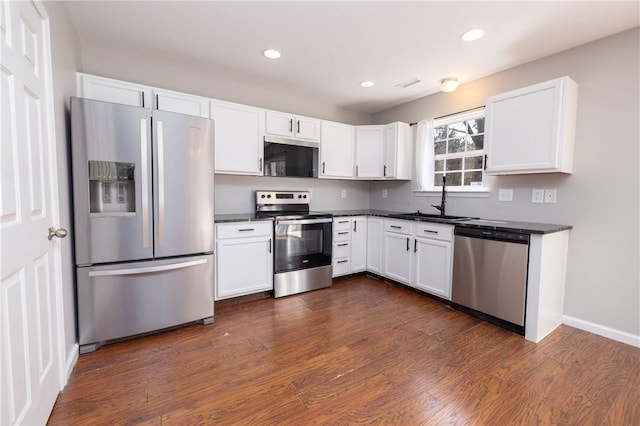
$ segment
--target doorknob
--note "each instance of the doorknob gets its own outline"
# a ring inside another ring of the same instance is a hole
[[[67,230],[62,228],[58,229],[53,228],[55,227],[50,227],[49,230],[48,238],[50,241],[53,237],[62,238],[63,238],[67,236]]]

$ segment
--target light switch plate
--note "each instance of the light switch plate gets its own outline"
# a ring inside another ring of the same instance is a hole
[[[547,203],[556,203],[556,190],[554,189],[546,189],[544,192],[544,202]]]
[[[387,198],[388,194],[386,189],[383,189],[382,192],[382,198]]]
[[[498,192],[498,200],[501,201],[508,202],[513,201],[513,189],[499,189]]]
[[[346,189],[342,189],[341,192],[341,198],[346,198],[347,196],[347,194]]]
[[[543,203],[544,201],[544,189],[533,189],[532,191],[532,195],[531,202],[534,203]]]

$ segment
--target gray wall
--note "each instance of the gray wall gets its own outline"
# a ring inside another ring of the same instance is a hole
[[[248,81],[232,81],[221,79],[209,70],[204,70],[196,63],[175,63],[145,55],[143,51],[128,51],[126,46],[111,47],[98,44],[84,44],[82,48],[83,60],[83,71],[87,73],[208,97],[264,108],[299,114],[312,117],[354,124],[369,124],[370,116],[356,111],[352,111],[317,102],[312,99],[305,98],[294,92],[286,92],[267,90],[253,86]]]
[[[80,68],[80,45],[76,34],[68,18],[66,10],[59,2],[46,2],[44,6],[49,14],[51,41],[54,106],[56,136],[60,218],[59,226],[70,231],[70,238],[61,239],[62,257],[62,282],[64,313],[64,323],[66,356],[72,350],[77,340],[76,330],[73,243],[71,207],[70,135],[69,128],[69,97],[76,94],[75,74]]]
[[[218,174],[215,177],[215,214],[240,213],[247,213],[255,211],[255,190],[307,190],[312,189],[312,195],[310,209],[317,211],[327,211],[361,209],[369,209],[369,182],[305,178],[259,177],[222,175]],[[346,198],[341,198],[342,189],[346,190]]]
[[[574,172],[570,175],[526,175],[488,178],[487,182],[493,189],[488,198],[451,198],[448,207],[451,214],[477,215],[481,217],[566,224],[575,226],[571,234],[564,313],[573,318],[635,335],[640,335],[639,235],[640,200],[639,151],[639,68],[640,36],[637,28],[463,85],[455,92],[432,95],[374,115],[373,123],[384,123],[398,120],[412,122],[444,115],[483,105],[487,96],[562,76],[568,75],[580,85],[575,150]],[[371,208],[434,211],[429,205],[438,203],[438,197],[417,197],[413,194],[414,184],[372,183]],[[532,188],[557,188],[557,204],[531,204]],[[514,188],[514,202],[497,201],[497,188]],[[381,199],[382,188],[389,189],[389,199]]]

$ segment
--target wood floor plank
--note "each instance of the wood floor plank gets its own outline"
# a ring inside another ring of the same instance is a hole
[[[436,299],[374,277],[359,275],[335,280],[331,288],[278,299],[267,298],[217,305],[215,322],[209,326],[194,325],[105,346],[93,353],[81,356],[66,388],[59,396],[48,423],[52,425],[90,425],[117,424],[174,425],[191,424],[214,425],[391,424],[469,424],[478,425],[529,424],[640,425],[640,349],[562,325],[539,344],[458,311]]]

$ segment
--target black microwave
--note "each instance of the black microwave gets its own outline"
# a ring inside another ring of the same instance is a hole
[[[269,136],[264,136],[264,176],[291,177],[318,177],[318,162],[319,144],[316,142],[311,142],[294,140]]]

